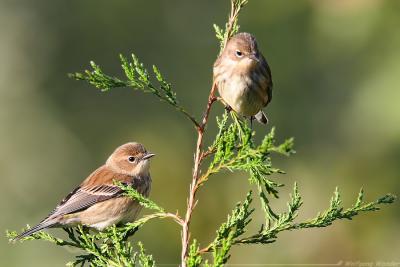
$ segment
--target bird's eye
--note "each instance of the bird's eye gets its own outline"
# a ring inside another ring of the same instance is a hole
[[[242,57],[243,55],[243,54],[240,50],[236,50],[235,53],[237,57]]]
[[[129,163],[130,162],[134,162],[135,161],[135,157],[131,156],[128,158]]]

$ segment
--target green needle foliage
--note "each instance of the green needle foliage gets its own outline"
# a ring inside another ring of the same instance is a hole
[[[105,74],[102,70],[99,65],[92,61],[90,63],[92,69],[91,71],[87,70],[83,73],[79,73],[69,74],[69,77],[79,80],[83,80],[88,82],[97,88],[104,92],[114,88],[123,87],[130,87],[135,90],[139,90],[146,93],[151,93],[161,100],[166,102],[173,106],[187,117],[194,123],[198,125],[193,116],[192,116],[179,104],[175,94],[172,90],[171,84],[166,81],[157,67],[153,65],[152,72],[149,72],[133,53],[131,56],[131,61],[122,55],[120,55],[121,66],[126,76],[124,80],[111,76]]]
[[[68,246],[78,248],[87,253],[76,256],[76,260],[65,264],[68,266],[111,266],[115,267],[120,266],[137,266],[136,264],[140,263],[140,266],[154,266],[154,262],[151,255],[146,255],[142,244],[138,242],[138,252],[134,252],[134,248],[128,238],[134,234],[147,220],[142,220],[146,217],[133,223],[129,223],[121,226],[113,226],[108,228],[101,232],[94,232],[83,226],[78,226],[75,228],[63,228],[68,237],[67,240],[56,238],[45,232],[38,232],[22,240],[45,240],[59,246]],[[17,232],[8,232],[7,235],[10,239],[17,237]]]
[[[272,166],[272,156],[276,154],[287,156],[294,154],[292,137],[280,144],[276,144],[275,131],[273,127],[258,145],[254,141],[255,132],[234,112],[226,112],[217,118],[218,132],[213,142],[201,155],[211,157],[208,167],[202,167],[196,186],[203,187],[213,174],[225,171],[233,172],[240,171],[248,174],[249,192],[243,201],[238,203],[216,232],[216,236],[208,245],[201,247],[197,240],[193,239],[183,263],[190,267],[205,266],[223,266],[229,259],[232,246],[240,244],[268,244],[276,241],[280,232],[308,228],[327,227],[337,220],[346,219],[350,220],[360,213],[380,210],[380,205],[394,203],[395,196],[388,194],[372,202],[364,202],[364,190],[360,191],[354,205],[348,208],[343,207],[338,189],[336,189],[327,210],[319,213],[313,218],[302,222],[295,221],[303,203],[297,185],[294,184],[293,191],[289,198],[286,211],[274,211],[270,204],[270,198],[278,198],[280,188],[284,185],[275,181],[276,176],[285,172]],[[67,246],[82,249],[82,254],[78,256],[67,266],[156,266],[152,256],[145,253],[142,243],[133,246],[129,239],[145,224],[154,218],[170,218],[183,227],[186,221],[177,214],[169,213],[152,201],[146,198],[128,185],[115,182],[125,192],[125,196],[137,200],[143,207],[155,212],[139,219],[134,222],[110,227],[99,233],[83,226],[72,228],[63,228],[67,235],[65,239],[57,238],[46,232],[38,232],[22,240],[44,240],[59,246]],[[120,54],[121,67],[125,77],[119,78],[105,74],[101,68],[93,62],[90,63],[92,70],[81,73],[69,74],[72,78],[85,81],[104,92],[119,87],[129,87],[145,93],[150,93],[172,106],[187,117],[199,131],[204,131],[204,120],[201,124],[178,101],[170,83],[166,81],[157,67],[153,66],[149,72],[133,53],[130,60]],[[232,8],[228,21],[224,29],[213,25],[222,50],[229,38],[240,30],[237,21],[239,13],[247,3],[247,0],[231,0]],[[262,222],[254,222],[252,215],[255,209],[252,205],[253,198],[252,187],[256,190],[264,216]],[[261,225],[256,233],[248,233],[247,226],[252,222]],[[212,262],[204,259],[204,253],[212,253]],[[7,236],[11,239],[17,236],[17,232],[7,232]]]
[[[132,61],[128,61],[128,59],[122,55],[120,55],[121,65],[126,76],[127,80],[122,80],[118,78],[107,75],[103,72],[99,65],[92,61],[90,63],[93,71],[85,71],[85,73],[81,73],[69,74],[70,77],[79,80],[83,80],[88,82],[104,92],[117,87],[131,87],[136,90],[140,90],[148,93],[152,93],[162,100],[163,100],[174,106],[177,106],[176,94],[173,92],[169,83],[165,81],[162,75],[156,66],[153,66],[153,74],[158,82],[158,86],[153,84],[149,72],[133,53],[132,56]]]
[[[159,206],[154,202],[147,198],[146,198],[130,186],[126,185],[119,181],[115,181],[115,184],[119,186],[120,188],[124,190],[124,195],[133,199],[135,199],[144,207],[148,209],[156,211],[162,213],[164,212],[164,209]]]

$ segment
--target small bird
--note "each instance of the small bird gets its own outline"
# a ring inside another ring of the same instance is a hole
[[[251,122],[254,118],[261,123],[267,124],[268,120],[262,110],[272,100],[272,81],[271,72],[268,64],[264,57],[258,49],[257,43],[255,37],[248,33],[239,33],[230,38],[221,54],[214,63],[213,72],[214,83],[217,88],[222,99],[229,107],[242,116],[250,117]]]
[[[94,228],[101,230],[111,225],[120,223],[131,222],[136,218],[141,208],[138,202],[130,198],[123,196],[123,191],[113,181],[118,181],[131,186],[146,197],[149,195],[151,187],[151,179],[149,171],[149,159],[156,154],[147,152],[143,145],[135,142],[130,142],[119,147],[113,152],[104,165],[100,167],[87,177],[81,184],[65,197],[49,215],[37,225],[15,237],[14,240],[19,240],[43,229],[57,227],[67,227],[79,224]]]

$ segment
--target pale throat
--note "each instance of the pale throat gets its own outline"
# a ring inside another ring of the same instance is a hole
[[[225,74],[229,75],[229,77],[233,77],[230,75],[248,75],[257,67],[257,63],[253,61],[253,60],[246,57],[243,58],[237,61],[230,59],[225,62],[224,66],[224,70]]]
[[[150,166],[148,158],[147,160],[142,161],[130,172],[132,176],[148,176],[149,174],[149,172]]]

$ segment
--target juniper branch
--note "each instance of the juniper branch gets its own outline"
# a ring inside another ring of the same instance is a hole
[[[283,231],[310,228],[318,228],[330,226],[335,220],[348,219],[350,220],[361,212],[366,212],[379,210],[381,204],[390,204],[394,202],[396,198],[394,195],[388,194],[372,202],[364,203],[363,201],[364,193],[361,189],[355,204],[351,207],[344,209],[341,205],[341,200],[339,192],[337,188],[336,189],[329,208],[321,214],[320,212],[315,218],[304,221],[306,222],[295,223],[294,221],[297,216],[299,210],[302,205],[302,201],[298,191],[297,185],[295,184],[293,193],[291,196],[291,200],[288,204],[288,211],[280,214],[274,224],[268,228],[263,228],[256,234],[245,238],[234,240],[234,244],[263,244],[275,242],[278,234]]]
[[[135,90],[139,90],[146,93],[151,93],[161,100],[169,104],[183,114],[198,128],[200,125],[196,120],[178,101],[170,83],[166,81],[158,68],[154,64],[152,68],[152,74],[145,68],[143,63],[140,62],[136,55],[132,54],[130,62],[124,55],[120,55],[121,66],[127,79],[125,80],[105,74],[99,65],[92,61],[90,63],[92,70],[87,70],[82,73],[77,73],[69,74],[69,77],[78,80],[82,80],[87,82],[99,89],[103,92],[108,91],[114,88],[123,87],[130,87]],[[153,80],[157,80],[157,85],[152,81]]]
[[[145,197],[132,187],[123,183],[119,181],[115,180],[114,183],[124,191],[124,195],[138,201],[140,205],[149,209],[152,210],[162,213],[164,212],[164,209],[157,205],[156,203]]]

